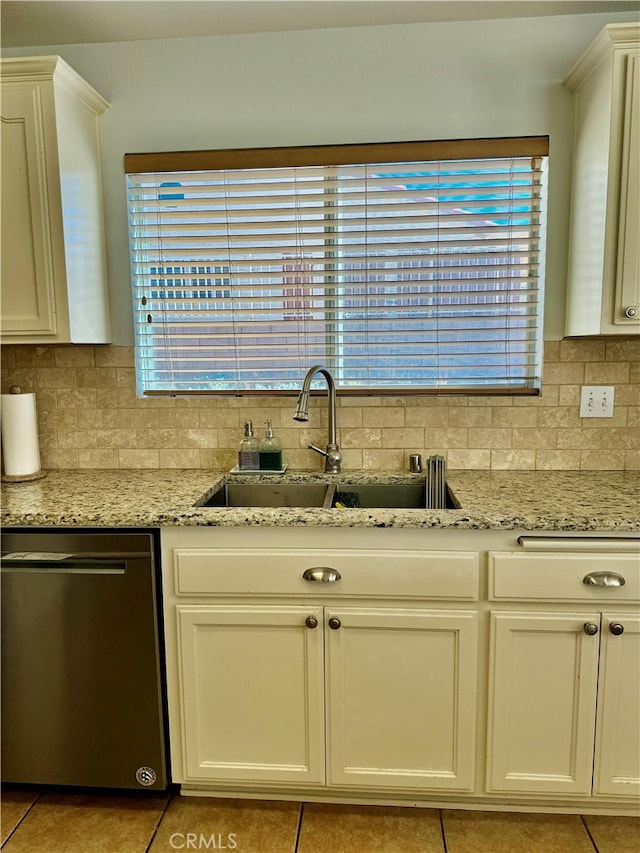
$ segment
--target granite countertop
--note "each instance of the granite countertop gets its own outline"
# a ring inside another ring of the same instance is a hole
[[[165,469],[161,470],[52,470],[44,479],[22,483],[2,483],[2,526],[60,526],[123,527],[222,526],[392,527],[601,531],[640,531],[640,476],[637,472],[499,471],[449,471],[448,482],[462,508],[451,510],[385,509],[253,508],[204,508],[196,504],[226,477],[235,482],[277,481],[352,482],[414,482],[419,476],[398,472],[346,472],[334,476],[294,470],[278,476],[247,475],[235,476],[222,472]]]

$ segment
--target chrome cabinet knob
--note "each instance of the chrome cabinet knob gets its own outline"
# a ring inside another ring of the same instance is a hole
[[[308,629],[314,629],[318,626],[318,622],[317,618],[313,615],[309,615],[305,620],[305,624]]]
[[[610,623],[609,628],[610,633],[615,636],[619,636],[623,634],[624,630],[624,626],[622,624],[613,622],[615,623]]]
[[[588,623],[584,623],[583,629],[585,634],[592,636],[596,635],[598,632],[598,626],[594,623],[586,622]]]
[[[635,319],[638,315],[638,308],[635,306],[628,306],[624,311],[624,317],[628,319]]]
[[[331,617],[328,621],[328,623],[329,627],[333,630],[338,630],[341,626],[341,622],[339,618],[335,617]]]

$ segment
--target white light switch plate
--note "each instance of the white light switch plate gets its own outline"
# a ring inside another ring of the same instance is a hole
[[[584,418],[589,417],[598,417],[600,418],[613,417],[614,393],[614,386],[583,386],[581,390],[580,413],[580,417]]]

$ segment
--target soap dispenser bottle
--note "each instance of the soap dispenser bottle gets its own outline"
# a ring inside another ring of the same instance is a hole
[[[259,447],[257,439],[254,436],[252,422],[247,420],[244,424],[244,435],[238,447],[238,470],[256,470],[260,468],[259,459]]]
[[[272,423],[269,419],[266,423],[266,429],[264,438],[260,444],[259,451],[259,465],[261,470],[282,470],[282,450],[280,445],[273,435]]]

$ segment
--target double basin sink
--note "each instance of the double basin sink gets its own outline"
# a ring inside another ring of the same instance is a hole
[[[346,482],[334,483],[222,483],[217,490],[200,501],[199,506],[216,508],[247,507],[346,509],[358,508],[421,509],[427,509],[427,487],[425,479],[411,483],[352,483]],[[460,505],[447,484],[444,509],[457,509]]]

